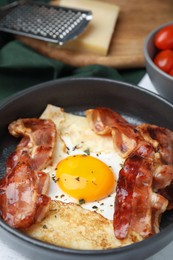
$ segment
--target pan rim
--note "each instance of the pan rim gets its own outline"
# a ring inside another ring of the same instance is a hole
[[[72,77],[69,77],[58,79],[48,81],[37,84],[33,86],[27,88],[23,90],[18,91],[18,92],[13,94],[10,96],[5,98],[4,100],[0,101],[0,110],[5,106],[6,106],[13,101],[25,95],[30,94],[30,93],[38,90],[43,88],[47,88],[49,84],[50,85],[59,84],[66,82],[73,81],[91,81],[102,82],[102,81],[114,84],[121,84],[122,86],[129,87],[136,90],[137,91],[142,92],[153,97],[154,98],[158,99],[167,104],[173,107],[173,104],[165,98],[156,93],[152,92],[152,91],[136,85],[118,80],[111,79],[98,77],[76,77],[70,76]]]

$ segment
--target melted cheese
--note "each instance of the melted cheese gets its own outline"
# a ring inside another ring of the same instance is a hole
[[[88,53],[92,53],[100,55],[107,55],[111,39],[118,16],[119,12],[119,7],[114,4],[106,3],[98,1],[84,0],[60,0],[59,3],[62,7],[63,6],[82,9],[87,10],[91,10],[93,14],[93,18],[84,32],[78,37],[74,40],[63,45],[61,48],[69,49],[80,52]]]

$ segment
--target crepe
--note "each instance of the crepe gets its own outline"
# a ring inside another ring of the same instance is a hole
[[[52,244],[59,246],[76,249],[87,250],[85,249],[93,250],[114,248],[130,244],[133,242],[129,239],[126,239],[122,241],[116,239],[114,234],[112,221],[105,218],[99,214],[82,208],[81,206],[73,203],[63,203],[59,201],[51,201],[50,209],[48,214],[42,222],[32,225],[29,229],[22,231],[26,234],[39,240]]]

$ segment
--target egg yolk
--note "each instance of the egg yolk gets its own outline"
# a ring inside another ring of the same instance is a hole
[[[113,173],[109,167],[104,163],[98,159],[94,157],[87,155],[73,155],[75,156],[70,156],[66,158],[59,162],[56,169],[56,174],[57,182],[60,188],[65,192],[71,196],[81,201],[85,202],[89,202],[102,199],[106,197],[114,190],[115,184],[115,178]]]

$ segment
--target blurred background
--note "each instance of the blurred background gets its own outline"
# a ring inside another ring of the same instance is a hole
[[[97,0],[101,2],[117,5],[120,9],[111,39],[107,55],[106,56],[91,54],[83,54],[71,51],[65,52],[64,50],[52,51],[48,45],[46,47],[40,43],[41,52],[39,48],[33,48],[34,44],[23,39],[18,39],[13,35],[1,32],[0,37],[0,101],[16,92],[39,83],[59,78],[72,76],[77,77],[100,77],[116,79],[134,84],[138,84],[146,72],[143,49],[145,39],[149,32],[159,25],[170,21],[173,17],[173,5],[171,0],[152,0],[141,1],[133,0],[109,0],[105,1]],[[0,0],[1,7],[12,2],[12,0]],[[33,2],[49,3],[48,0]],[[58,4],[58,0],[52,2]],[[92,3],[92,0],[87,1]]]

